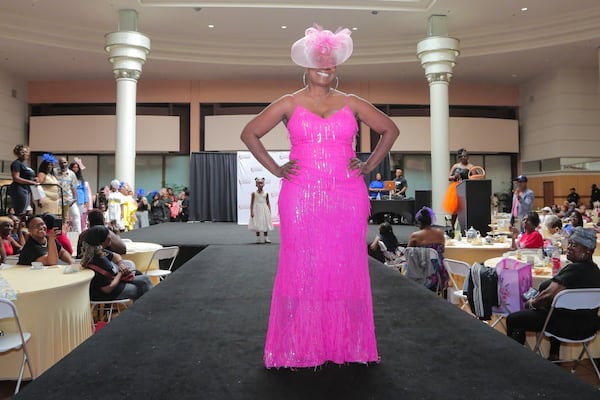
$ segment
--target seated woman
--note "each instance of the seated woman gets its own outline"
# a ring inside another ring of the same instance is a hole
[[[562,220],[555,215],[551,215],[546,219],[545,226],[549,236],[544,237],[550,242],[545,244],[545,248],[547,244],[548,245],[559,246],[566,249],[568,235],[562,228]]]
[[[120,255],[105,249],[111,245],[111,237],[109,234],[109,229],[103,225],[98,225],[87,230],[86,239],[83,243],[83,251],[81,262],[82,267],[91,269],[95,272],[90,285],[90,299],[94,301],[106,301],[122,299],[137,299],[153,287],[153,285],[149,277],[145,275],[136,275],[132,276],[133,272],[126,267]],[[125,279],[128,275],[131,279]]]
[[[29,237],[23,247],[19,257],[18,264],[23,265],[30,265],[34,261],[41,262],[46,266],[54,265],[58,264],[59,259],[68,264],[74,263],[71,256],[59,243],[56,238],[57,234],[55,228],[51,227],[48,230],[42,216],[34,216],[28,220]]]
[[[379,173],[376,173],[375,180],[371,181],[369,185],[369,194],[372,199],[377,198],[379,194],[380,196],[384,190],[384,182],[383,182],[381,173],[377,172]]]
[[[444,232],[440,229],[432,227],[432,223],[435,221],[435,215],[429,207],[424,207],[416,213],[415,219],[418,224],[420,229],[414,232],[409,236],[408,247],[423,247],[435,249],[438,254],[438,260],[433,260],[439,265],[434,265],[434,269],[439,272],[439,276],[441,282],[432,281],[430,289],[434,290],[437,286],[442,289],[446,287],[448,280],[448,276],[443,265],[445,239]]]
[[[510,314],[507,319],[507,335],[511,337],[520,343],[525,344],[525,331],[538,332],[542,329],[554,297],[561,291],[567,289],[590,288],[600,288],[600,269],[591,259],[596,246],[596,234],[594,230],[576,227],[569,239],[567,250],[567,259],[572,262],[561,269],[559,273],[550,280],[543,282],[540,286],[540,293],[525,304],[528,309]],[[556,310],[546,330],[560,336],[576,339],[589,337],[599,329],[597,310]],[[560,341],[551,338],[551,343],[549,359],[554,360],[559,359]]]
[[[584,223],[583,217],[582,217],[581,213],[577,210],[573,210],[570,214],[568,223],[564,225],[564,230],[570,235],[575,227],[583,227]]]
[[[19,253],[22,247],[18,241],[14,239],[12,234],[14,229],[14,223],[13,219],[9,217],[4,216],[0,218],[0,239],[2,246],[0,246],[0,262],[5,262],[5,258],[8,256],[11,256]]]
[[[379,225],[379,234],[375,236],[373,241],[370,246],[370,253],[373,257],[382,262],[385,262],[386,260],[382,251],[380,247],[379,242],[383,242],[383,243],[388,251],[393,253],[399,245],[398,240],[393,231],[391,224],[389,222],[385,222]]]
[[[67,228],[68,224],[56,217],[52,214],[46,213],[42,217],[47,227],[56,227],[57,223],[61,223],[61,227],[59,231],[58,227],[57,230],[56,239],[65,251],[72,255],[73,251],[72,244],[67,236],[65,228]]]
[[[111,245],[104,248],[121,255],[126,253],[127,249],[125,244],[118,234],[109,228],[109,233]],[[87,220],[89,228],[96,226],[106,226],[103,213],[97,209],[92,209],[87,212]],[[82,254],[83,246],[88,230],[83,231],[79,236],[77,246],[77,258],[81,258]]]
[[[513,250],[518,248],[523,249],[538,249],[543,248],[543,236],[536,230],[539,224],[539,217],[537,213],[533,211],[529,211],[522,221],[523,232],[517,240],[518,230],[513,228],[511,249],[512,247]]]

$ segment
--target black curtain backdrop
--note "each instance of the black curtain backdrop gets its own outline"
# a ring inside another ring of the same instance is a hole
[[[237,222],[237,153],[208,152],[191,153],[190,164],[190,221]],[[374,178],[377,172],[381,172],[384,180],[390,180],[390,163],[388,157],[369,174],[364,176],[367,187]],[[371,153],[357,153],[357,157],[362,161],[366,161]]]
[[[191,153],[190,162],[190,221],[237,222],[237,153],[209,152]]]
[[[389,157],[385,157],[383,161],[370,173],[364,176],[365,182],[368,188],[371,181],[375,180],[375,176],[378,172],[382,174],[383,180],[392,180],[393,177],[390,176],[391,167]],[[362,161],[366,162],[369,157],[372,153],[357,153],[357,157]]]

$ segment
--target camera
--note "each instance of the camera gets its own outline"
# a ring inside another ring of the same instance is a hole
[[[52,228],[56,230],[57,233],[61,233],[62,229],[63,221],[61,218],[54,219],[54,220]]]

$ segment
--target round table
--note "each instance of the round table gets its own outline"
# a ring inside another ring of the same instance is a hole
[[[63,266],[55,266],[40,270],[32,270],[30,266],[16,266],[0,271],[0,277],[7,281],[18,297],[13,302],[16,306],[22,329],[32,334],[27,346],[34,375],[38,376],[57,362],[85,340],[92,334],[89,292],[89,284],[94,275],[91,270],[82,270],[76,273],[63,274]],[[22,356],[21,351],[0,354],[0,380],[16,380]],[[16,332],[14,321],[6,319],[0,322],[0,330]],[[26,367],[24,377],[30,377]]]
[[[465,240],[459,241],[450,240],[446,242],[444,250],[444,258],[447,258],[466,262],[470,265],[476,262],[481,263],[490,258],[502,256],[506,252],[510,250],[510,241],[503,243],[499,243],[476,245],[469,243]]]
[[[538,288],[540,284],[544,281],[552,278],[552,273],[551,268],[544,267],[540,259],[536,256],[534,256],[534,265],[532,271],[532,285],[534,288]],[[485,260],[484,265],[490,267],[495,267],[502,259],[502,257],[495,257],[490,259]],[[565,255],[561,255],[561,268],[567,264],[568,262]],[[600,266],[600,256],[593,256],[593,262]],[[521,261],[526,262],[526,256],[523,256]]]
[[[155,251],[156,250],[162,248],[163,246],[159,244],[147,242],[132,242],[126,241],[125,243],[127,251],[126,254],[122,255],[123,259],[129,260],[134,262],[138,271],[145,273],[148,266]],[[158,269],[160,264],[156,261],[150,265],[150,269]],[[157,277],[151,277],[152,280],[155,285],[161,280]]]

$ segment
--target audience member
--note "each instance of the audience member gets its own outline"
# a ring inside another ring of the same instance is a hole
[[[50,227],[48,230],[42,216],[33,216],[28,221],[29,237],[22,249],[19,257],[18,264],[23,265],[30,265],[34,261],[41,262],[46,266],[58,264],[59,259],[68,264],[72,264],[73,261],[71,255],[60,245],[56,239],[56,228]]]
[[[75,158],[75,162],[69,163],[69,169],[75,174],[77,181],[77,185],[76,189],[77,195],[77,205],[80,215],[80,224],[81,226],[79,232],[84,231],[86,224],[86,218],[88,210],[92,208],[93,203],[92,198],[91,189],[88,182],[84,178],[82,172],[85,167],[79,158]]]
[[[593,184],[591,188],[590,203],[590,208],[595,208],[595,204],[593,203],[600,202],[600,190],[596,184]]]
[[[578,193],[576,193],[576,188],[572,187],[571,186],[570,191],[566,198],[569,203],[575,203],[576,207],[579,203],[580,199],[580,197]]]
[[[373,241],[370,245],[369,254],[381,262],[385,262],[385,258],[381,249],[378,242],[383,242],[387,250],[393,253],[399,245],[400,245],[396,236],[393,231],[392,225],[388,222],[385,222],[379,225],[379,233],[375,237]]]
[[[37,178],[34,170],[29,167],[26,163],[29,159],[29,148],[24,145],[17,145],[13,150],[13,152],[18,158],[11,163],[10,167],[12,178],[12,182],[8,190],[8,193],[11,197],[12,205],[14,209],[14,213],[22,219],[30,205],[30,185],[38,185]]]
[[[186,189],[182,190],[179,195],[180,207],[179,220],[182,222],[188,222],[189,218],[189,193]]]
[[[135,228],[141,228],[146,227],[150,225],[150,216],[149,218],[150,205],[146,196],[145,195],[145,189],[139,189],[137,193],[137,209],[135,215],[136,217]]]
[[[384,190],[384,184],[381,173],[377,172],[375,176],[375,180],[371,181],[369,185],[369,193],[371,198],[376,198],[381,196],[381,194]]]
[[[119,189],[119,190],[123,196],[122,218],[124,230],[129,231],[134,229],[136,219],[135,214],[137,210],[137,203],[133,196],[133,191],[128,183],[123,183]]]
[[[539,332],[543,327],[553,300],[558,293],[566,289],[591,288],[600,288],[600,269],[592,260],[592,255],[596,246],[596,234],[594,230],[576,227],[569,239],[567,250],[567,259],[572,262],[561,269],[559,273],[550,280],[544,282],[539,286],[540,293],[526,303],[526,310],[513,313],[507,317],[507,335],[511,337],[520,343],[525,344],[525,331]],[[556,335],[576,339],[586,338],[596,333],[599,328],[598,319],[598,310],[557,310],[553,314],[546,329]],[[560,342],[551,337],[550,341],[551,345],[549,359],[554,360],[559,359]]]
[[[553,215],[552,210],[551,208],[546,206],[541,209],[541,215],[539,215],[540,224],[543,226],[544,224],[545,226],[546,221],[549,216]]]
[[[106,249],[121,255],[126,253],[127,249],[125,243],[115,231],[109,229],[109,235],[112,243]],[[97,226],[107,226],[102,211],[97,209],[90,209],[87,214],[88,222],[88,227],[91,228]],[[82,232],[79,236],[77,246],[77,258],[82,258],[83,243],[86,239],[88,229]]]
[[[527,187],[528,183],[528,178],[524,175],[519,175],[515,181],[516,183],[513,192],[513,199],[511,211],[511,221],[514,227],[518,229],[518,231],[523,231],[523,227],[519,226],[523,219],[532,209],[533,203],[535,196],[533,191]]]
[[[121,184],[117,179],[111,181],[109,190],[110,191],[107,197],[108,205],[107,204],[108,217],[109,223],[113,229],[117,229],[119,231],[124,231],[124,226],[122,217],[123,215],[124,195],[119,191]]]
[[[574,210],[570,213],[569,222],[564,227],[565,231],[570,235],[574,229],[574,228],[579,227],[583,227],[584,222],[581,214],[578,210]]]
[[[151,212],[151,216],[150,223],[151,225],[163,223],[169,221],[170,213],[168,208],[165,203],[165,201],[158,192],[152,192]]]
[[[36,213],[41,215],[45,213],[60,214],[58,203],[59,199],[59,190],[58,181],[54,173],[54,168],[59,164],[51,153],[46,153],[42,155],[42,161],[38,168],[37,178],[44,191],[45,197],[36,201]]]
[[[434,290],[438,288],[442,290],[446,288],[449,277],[443,263],[444,257],[444,252],[445,240],[444,233],[441,229],[435,228],[431,225],[435,222],[435,215],[430,208],[424,206],[415,214],[415,220],[418,224],[420,229],[414,232],[409,236],[408,247],[422,247],[434,249],[438,255],[437,260],[432,260],[434,268],[436,272],[436,277],[426,284],[429,289]],[[437,281],[438,278],[441,282]]]
[[[111,246],[111,238],[109,229],[103,225],[98,225],[87,230],[86,240],[82,244],[82,254],[81,263],[82,267],[91,269],[95,272],[90,285],[90,299],[96,301],[105,301],[121,299],[137,299],[153,287],[152,283],[149,277],[145,275],[136,275],[126,267],[120,255],[105,249]]]
[[[78,200],[77,193],[77,178],[74,172],[68,168],[68,160],[64,157],[59,157],[59,167],[55,172],[57,178],[59,183],[62,188],[62,198],[59,198],[59,204],[63,209],[63,215],[70,218],[71,230],[75,232],[81,232],[81,218],[79,208],[77,204]]]
[[[65,227],[67,226],[66,222],[59,218],[57,218],[52,214],[47,213],[42,215],[43,220],[47,227],[50,227],[50,229],[56,228],[56,239],[61,246],[71,255],[73,254],[73,250],[72,245],[66,233]]]
[[[523,217],[521,224],[523,231],[517,240],[519,232],[516,228],[513,228],[511,249],[521,248],[519,249],[538,249],[543,248],[543,236],[536,230],[540,222],[538,214],[534,211],[529,211],[526,216]]]
[[[14,223],[13,219],[7,216],[2,216],[0,219],[0,239],[2,246],[0,246],[0,262],[5,262],[5,257],[20,253],[22,246],[18,241],[16,241],[12,235],[14,228]]]

